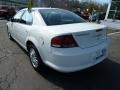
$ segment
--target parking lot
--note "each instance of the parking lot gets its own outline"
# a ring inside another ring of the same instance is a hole
[[[111,42],[109,51],[109,55],[107,59],[103,62],[91,68],[81,71],[73,73],[66,74],[62,73],[60,73],[49,68],[46,68],[46,71],[41,71],[43,72],[38,73],[33,69],[29,61],[29,58],[25,51],[15,42],[9,40],[6,31],[6,25],[5,25],[7,21],[3,20],[0,20],[0,90],[120,90],[120,34],[118,33],[114,34],[110,34],[109,37],[111,38]]]

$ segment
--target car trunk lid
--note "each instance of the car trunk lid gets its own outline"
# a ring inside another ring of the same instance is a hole
[[[96,29],[94,30],[81,32],[77,33],[79,32],[75,33],[73,33],[73,35],[78,45],[82,48],[86,48],[94,46],[99,44],[103,42],[104,40],[105,42],[106,36],[106,30],[104,29]]]
[[[67,35],[72,34],[74,38],[77,43],[81,48],[85,48],[97,45],[98,44],[99,44],[105,40],[106,36],[106,26],[92,23],[80,23],[76,24],[72,24],[62,25],[48,26],[50,32],[54,34],[54,36]]]

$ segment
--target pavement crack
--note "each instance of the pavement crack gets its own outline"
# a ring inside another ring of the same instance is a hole
[[[18,76],[17,75],[17,70],[16,72],[17,65],[14,67],[13,68],[9,73],[5,75],[4,80],[1,79],[0,83],[0,87],[4,90],[11,90],[11,85],[13,85],[16,80]],[[3,78],[3,77],[2,76],[2,78]]]
[[[10,71],[3,76],[0,76],[0,90],[11,90],[11,87],[14,83],[18,77],[17,72],[17,68],[19,67],[19,63],[16,62],[18,61],[13,61],[16,63],[13,65],[16,65],[12,67]]]

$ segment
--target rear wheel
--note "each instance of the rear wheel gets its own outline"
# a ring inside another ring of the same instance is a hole
[[[31,63],[33,67],[36,71],[40,71],[40,69],[42,69],[44,64],[43,63],[40,56],[38,51],[35,46],[31,44],[29,47],[29,55]]]

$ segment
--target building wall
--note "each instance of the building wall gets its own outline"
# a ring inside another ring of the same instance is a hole
[[[12,8],[10,7],[18,9],[25,7],[27,7],[27,1],[29,0],[0,0],[0,8]]]
[[[112,0],[109,11],[107,18],[107,19],[120,20],[120,0]]]

